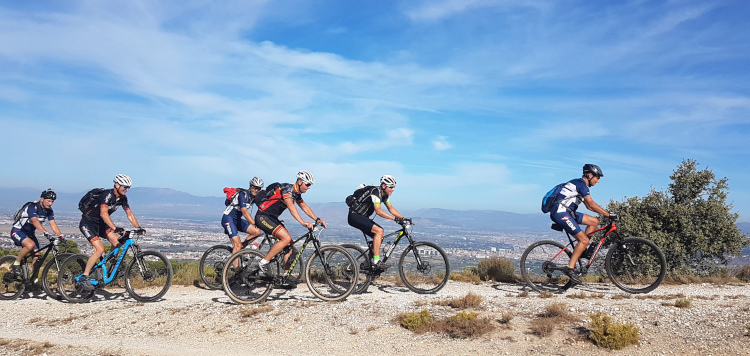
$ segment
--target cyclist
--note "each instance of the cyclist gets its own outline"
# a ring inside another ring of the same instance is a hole
[[[21,261],[27,254],[40,248],[38,240],[34,231],[39,230],[43,235],[49,239],[50,235],[48,231],[42,226],[42,222],[48,221],[50,227],[55,234],[62,237],[59,229],[56,223],[52,206],[57,197],[53,189],[49,188],[41,193],[39,200],[26,205],[26,209],[23,209],[20,219],[14,223],[11,232],[11,236],[15,245],[22,247],[12,267],[12,272],[16,275],[21,275],[20,265]],[[32,264],[36,262],[38,256],[34,256]]]
[[[309,190],[314,182],[314,177],[312,173],[305,170],[298,171],[296,182],[292,184],[288,183],[280,184],[260,200],[255,218],[256,225],[262,230],[278,239],[264,258],[259,264],[261,272],[267,276],[273,276],[268,267],[268,262],[292,242],[292,237],[278,217],[288,208],[291,215],[303,226],[309,229],[313,228],[314,224],[303,220],[294,204],[295,203],[311,218],[327,227],[325,220],[320,219],[302,199],[302,194]],[[301,281],[291,275],[287,281],[291,284],[297,284]],[[293,248],[288,254],[284,256],[284,262],[288,261],[294,250]],[[289,268],[289,264],[285,264],[285,270]]]
[[[389,199],[396,187],[396,179],[390,175],[385,175],[381,177],[379,186],[374,186],[364,187],[356,201],[349,210],[348,219],[348,224],[360,230],[365,234],[373,239],[373,253],[372,268],[378,270],[385,270],[391,266],[380,262],[380,258],[379,253],[384,231],[382,227],[369,217],[374,213],[383,218],[393,220],[397,223],[403,223],[404,217],[392,205]],[[388,210],[391,214],[386,213],[382,208],[381,204],[385,204]]]
[[[583,169],[583,177],[569,181],[562,189],[555,200],[555,204],[550,212],[550,219],[561,226],[578,241],[568,264],[562,271],[576,284],[582,283],[574,268],[577,261],[584,253],[590,241],[588,235],[595,231],[599,221],[597,217],[577,212],[578,206],[582,203],[591,211],[612,218],[616,218],[615,214],[605,210],[596,203],[591,196],[589,188],[595,186],[603,176],[603,172],[596,164],[584,164]],[[579,224],[586,225],[586,232],[582,231]]]
[[[145,229],[142,229],[136,217],[132,212],[129,206],[126,194],[132,185],[132,179],[128,176],[123,174],[119,174],[113,179],[114,185],[113,189],[103,191],[83,213],[79,226],[80,230],[94,248],[94,251],[89,258],[83,274],[83,277],[77,281],[85,290],[93,290],[94,287],[88,277],[91,270],[105,251],[101,238],[106,238],[114,249],[119,243],[118,241],[119,235],[125,230],[121,227],[117,227],[109,216],[116,211],[120,205],[122,206],[131,224],[135,227],[138,234],[145,234]]]
[[[229,204],[224,211],[221,220],[224,231],[229,237],[233,247],[233,254],[242,249],[242,243],[238,234],[240,230],[248,234],[246,241],[253,240],[263,232],[255,225],[255,221],[249,211],[253,202],[254,198],[264,186],[263,180],[257,177],[253,177],[249,183],[249,189],[245,191],[241,190],[236,193]]]

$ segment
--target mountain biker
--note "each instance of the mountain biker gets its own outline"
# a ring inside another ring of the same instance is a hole
[[[58,195],[50,188],[41,193],[39,200],[27,205],[26,209],[22,213],[20,219],[14,223],[11,232],[11,236],[15,245],[22,247],[12,267],[12,272],[19,276],[21,272],[20,265],[21,261],[27,254],[40,248],[39,242],[35,234],[36,229],[42,232],[45,237],[50,238],[49,232],[42,226],[41,222],[48,221],[50,227],[55,234],[62,237],[59,229],[55,221],[54,212],[51,208]],[[34,255],[32,264],[36,262],[38,256]]]
[[[259,207],[255,217],[256,224],[260,229],[278,239],[264,258],[260,261],[259,266],[262,273],[269,277],[273,275],[268,266],[269,261],[291,243],[292,237],[278,217],[288,208],[291,215],[303,226],[309,229],[314,228],[314,223],[304,221],[294,205],[294,202],[311,218],[327,227],[325,220],[321,220],[302,199],[302,194],[309,190],[314,181],[314,177],[312,173],[306,170],[302,170],[297,173],[295,184],[285,183],[281,184],[258,203]],[[287,262],[294,251],[294,249],[284,256],[285,270],[289,268]],[[290,276],[287,281],[291,284],[296,284],[300,282],[296,277]]]
[[[130,209],[126,195],[127,191],[132,187],[132,180],[129,176],[122,174],[118,174],[113,180],[114,185],[113,189],[102,192],[91,207],[87,207],[87,211],[83,212],[79,227],[80,230],[94,248],[94,251],[89,258],[83,274],[83,278],[77,281],[86,290],[92,290],[95,288],[88,277],[91,270],[105,251],[101,237],[106,238],[114,249],[119,244],[118,235],[124,232],[124,229],[115,225],[110,216],[113,213],[117,210],[119,206],[122,206],[131,224],[137,229],[136,233],[141,234],[145,234],[146,230],[141,228],[135,216]]]
[[[238,234],[240,230],[247,233],[246,241],[252,240],[262,234],[261,230],[255,225],[255,221],[248,210],[253,203],[253,199],[264,186],[263,180],[257,177],[253,177],[249,182],[249,189],[245,191],[240,190],[231,200],[231,201],[224,211],[221,220],[224,231],[229,237],[233,247],[232,253],[235,253],[242,249],[242,243]]]
[[[589,189],[597,184],[603,176],[601,168],[593,164],[584,164],[583,169],[583,177],[569,181],[562,189],[555,200],[555,204],[550,212],[550,217],[552,221],[561,226],[578,241],[568,264],[562,271],[576,284],[582,283],[574,268],[577,261],[585,251],[590,241],[589,235],[595,231],[599,221],[597,217],[582,213],[576,211],[579,205],[583,202],[587,209],[610,218],[616,218],[616,215],[601,208],[591,197]],[[582,231],[579,224],[586,225],[586,232]]]
[[[385,270],[391,266],[381,263],[379,253],[384,233],[384,229],[368,217],[374,213],[383,218],[393,220],[397,223],[403,223],[404,217],[391,204],[389,199],[396,187],[396,179],[390,175],[385,175],[381,177],[379,186],[372,187],[363,192],[363,197],[370,197],[359,200],[363,203],[357,205],[353,205],[349,210],[348,219],[348,224],[360,230],[365,234],[373,239],[373,256],[372,265],[374,269]],[[386,213],[382,208],[381,204],[385,204],[388,210],[391,214]]]

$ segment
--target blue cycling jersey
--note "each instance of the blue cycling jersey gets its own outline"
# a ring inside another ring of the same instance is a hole
[[[579,178],[570,181],[565,185],[558,195],[557,199],[558,203],[550,212],[550,214],[562,213],[570,211],[575,212],[580,204],[582,203],[585,197],[590,195],[590,190],[583,178]]]
[[[36,229],[31,221],[31,217],[36,217],[40,223],[46,221],[51,221],[55,220],[54,214],[52,208],[45,209],[41,206],[41,202],[38,201],[28,205],[27,209],[23,212],[19,221],[14,224],[13,227],[14,228],[21,230],[29,234],[33,234]]]

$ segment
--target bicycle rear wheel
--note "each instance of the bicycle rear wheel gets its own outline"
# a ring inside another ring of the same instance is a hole
[[[240,250],[229,258],[222,273],[222,282],[225,292],[230,299],[238,303],[244,304],[257,303],[262,302],[272,292],[274,285],[273,277],[267,277],[260,272],[258,264],[264,257],[263,253],[253,250]],[[269,269],[277,275],[280,271],[278,259],[274,259],[270,262]],[[236,261],[238,267],[234,267]]]
[[[431,242],[415,242],[414,244],[407,247],[402,254],[399,261],[399,271],[400,277],[404,284],[411,290],[417,293],[424,294],[429,294],[436,293],[446,285],[450,276],[450,265],[446,254],[440,247]]]
[[[520,261],[520,266],[521,274],[524,280],[534,291],[543,292],[558,293],[565,289],[569,279],[559,268],[566,266],[569,262],[572,255],[572,249],[555,241],[549,240],[543,240],[531,244],[524,252]]]
[[[5,300],[12,300],[17,298],[25,291],[25,285],[22,281],[21,276],[16,276],[12,271],[12,266],[15,262],[17,257],[12,255],[8,255],[0,258],[0,299]]]
[[[58,290],[63,299],[72,303],[81,303],[89,301],[94,295],[95,291],[88,291],[82,288],[82,286],[76,283],[76,277],[82,275],[89,257],[82,254],[74,254],[63,261],[58,274]]]
[[[59,269],[66,258],[72,255],[68,253],[63,253],[53,257],[48,261],[43,270],[40,278],[41,280],[42,288],[50,299],[61,300],[64,298],[60,295],[58,288],[58,281]]]
[[[224,245],[217,245],[209,248],[201,257],[199,265],[201,278],[205,285],[210,289],[222,289],[222,273],[226,262],[232,254],[232,248]]]
[[[306,282],[311,292],[320,299],[328,301],[336,301],[345,299],[355,288],[357,284],[359,269],[355,260],[345,249],[339,246],[330,245],[322,247],[311,256],[306,266],[305,275]]]
[[[355,288],[352,293],[359,294],[366,292],[374,277],[370,273],[370,259],[367,249],[351,244],[344,244],[340,246],[348,251],[351,256],[355,259],[355,264],[359,267],[358,280]]]
[[[652,241],[641,238],[625,238],[611,247],[606,257],[606,268],[610,278],[617,287],[629,293],[647,293],[658,287],[665,277],[666,269],[666,261],[662,252]]]
[[[127,267],[125,274],[125,287],[129,294],[135,299],[142,302],[148,302],[155,301],[163,297],[171,286],[173,275],[173,270],[169,259],[161,253],[154,251],[143,251],[134,258]]]

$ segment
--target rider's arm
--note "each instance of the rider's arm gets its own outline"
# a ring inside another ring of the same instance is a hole
[[[286,205],[290,213],[293,217],[297,221],[304,226],[308,228],[312,228],[312,224],[309,223],[304,221],[298,211],[295,205],[294,204],[293,199],[289,196],[290,197],[285,197],[284,196],[283,201]],[[302,207],[302,205],[299,206]]]
[[[314,213],[310,207],[303,201],[296,202],[300,207],[309,217],[313,219],[317,222],[320,221],[320,223],[324,225],[323,226],[327,228],[327,226],[326,221],[318,218]]]
[[[45,234],[48,232],[43,228],[43,227],[41,223],[38,218],[39,217],[33,216],[29,218],[29,219],[34,227],[38,230]]]
[[[113,221],[112,220],[109,214],[109,206],[105,204],[101,204],[100,207],[100,216],[106,225],[110,227],[113,231],[117,228]]]
[[[240,210],[243,216],[250,224],[250,225],[255,226],[255,224],[254,220],[246,207],[242,207]]]
[[[60,236],[62,235],[57,224],[56,224],[55,220],[49,220],[49,223],[51,228],[56,235]]]
[[[589,210],[605,216],[609,216],[609,212],[600,207],[597,203],[593,201],[593,199],[590,194],[584,197],[584,203],[587,209]]]
[[[398,218],[404,219],[405,217],[399,212],[388,202],[387,201],[386,206],[390,213],[394,215],[397,219]]]
[[[128,218],[128,219],[135,228],[140,229],[140,225],[136,217],[132,212],[132,211],[129,207],[125,207],[124,209]]]

